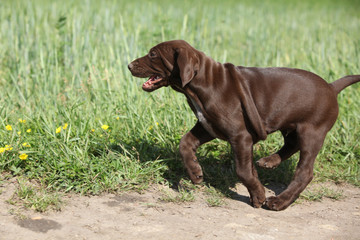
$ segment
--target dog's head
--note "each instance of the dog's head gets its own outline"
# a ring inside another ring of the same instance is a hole
[[[150,92],[164,86],[175,85],[178,87],[183,87],[189,83],[196,75],[199,69],[199,52],[185,41],[181,40],[174,40],[161,43],[150,49],[148,54],[131,62],[128,67],[134,77],[147,78],[149,79],[142,85],[143,90]]]

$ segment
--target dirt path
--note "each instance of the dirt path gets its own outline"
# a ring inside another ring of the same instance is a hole
[[[330,186],[342,191],[343,198],[336,201],[324,198],[321,202],[312,202],[302,201],[281,212],[275,212],[263,209],[254,209],[249,204],[246,190],[240,183],[234,190],[239,194],[233,199],[225,199],[226,205],[219,207],[209,207],[203,197],[199,195],[194,202],[180,203],[167,203],[159,200],[163,186],[154,187],[142,194],[134,193],[127,193],[120,195],[110,194],[90,197],[72,196],[65,199],[67,203],[60,212],[37,213],[27,210],[21,213],[29,218],[21,220],[14,215],[10,213],[13,206],[5,202],[11,195],[15,188],[14,184],[9,184],[1,187],[0,202],[0,239],[127,239],[147,239],[165,240],[174,239],[251,239],[257,240],[286,239],[327,239],[360,239],[360,189],[350,186]]]

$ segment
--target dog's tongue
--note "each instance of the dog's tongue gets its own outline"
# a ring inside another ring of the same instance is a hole
[[[144,83],[143,84],[143,88],[147,88],[152,85],[152,81],[154,78],[155,77],[151,77]]]
[[[156,76],[152,76],[144,83],[143,83],[142,87],[144,90],[148,90],[152,89],[154,84],[161,81],[162,79],[161,77],[154,75]]]

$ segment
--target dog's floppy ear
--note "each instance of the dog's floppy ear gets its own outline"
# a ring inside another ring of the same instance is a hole
[[[181,81],[182,81],[182,87],[186,86],[195,76],[199,69],[199,58],[195,51],[191,49],[187,48],[178,48],[177,50],[176,48],[177,58],[177,63],[179,68]]]

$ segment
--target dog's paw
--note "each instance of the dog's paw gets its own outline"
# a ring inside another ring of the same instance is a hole
[[[260,208],[265,203],[266,199],[265,193],[264,189],[262,189],[255,192],[252,192],[250,195],[250,201],[254,208]]]
[[[266,157],[262,158],[256,162],[258,166],[263,168],[272,169],[276,168],[281,162],[281,159],[279,155],[277,154],[273,154],[273,155]]]
[[[285,200],[278,196],[272,196],[268,198],[267,197],[265,205],[266,203],[266,205],[270,210],[279,211],[286,209],[290,204]]]
[[[191,181],[195,184],[199,184],[203,182],[203,177],[202,175],[192,174],[190,176]]]
[[[194,184],[200,184],[203,180],[203,174],[202,169],[196,158],[194,160],[185,162],[185,166],[187,170],[189,176],[191,180]]]
[[[188,173],[191,180],[194,184],[199,184],[203,182],[203,173],[201,168],[199,164],[197,167],[193,167],[192,169],[188,169]]]

